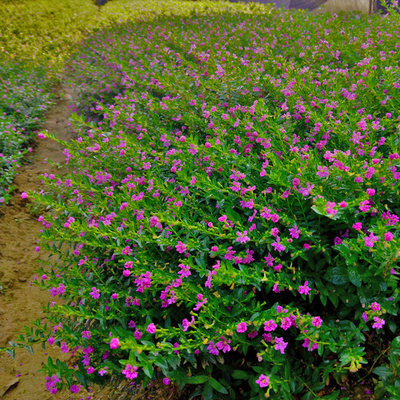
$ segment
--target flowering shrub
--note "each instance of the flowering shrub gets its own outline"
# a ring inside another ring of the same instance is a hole
[[[120,379],[146,384],[156,377],[164,377],[164,383],[199,384],[193,394],[208,398],[282,399],[341,396],[327,381],[341,382],[353,373],[359,381],[373,373],[382,379],[381,392],[398,396],[398,328],[399,180],[399,39],[395,16],[335,16],[273,11],[259,14],[232,12],[156,19],[150,23],[123,24],[91,36],[69,63],[76,87],[80,90],[82,115],[73,118],[78,139],[63,145],[71,173],[65,176],[45,175],[46,191],[35,198],[53,212],[39,218],[44,227],[42,236],[54,255],[51,272],[43,271],[38,283],[64,302],[52,302],[47,311],[47,325],[36,324],[36,334],[72,357],[69,363],[49,361],[47,385],[52,393],[65,386],[75,393],[81,385]]]
[[[28,146],[32,139],[34,129],[38,128],[43,118],[43,114],[50,104],[50,96],[49,83],[43,73],[36,69],[29,68],[16,64],[8,64],[7,68],[3,66],[0,69],[0,111],[0,205],[8,202],[11,197],[12,187],[12,181],[19,167],[22,157],[29,151]]]

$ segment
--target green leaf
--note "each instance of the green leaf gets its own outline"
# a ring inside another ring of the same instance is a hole
[[[362,283],[362,279],[360,274],[359,273],[356,269],[357,268],[349,268],[348,271],[348,278],[352,284],[356,286],[357,287],[361,287]]]
[[[209,377],[205,375],[199,375],[195,376],[187,377],[185,379],[186,383],[193,384],[200,384],[204,383],[209,380]]]
[[[145,365],[144,364],[143,369],[144,372],[151,380],[153,376],[153,371],[152,364],[149,363]]]
[[[373,373],[374,373],[379,376],[382,380],[386,380],[388,377],[392,375],[392,371],[388,367],[382,366],[378,367],[373,369]]]
[[[234,370],[232,373],[232,377],[235,379],[244,379],[242,380],[248,379],[249,375],[248,373],[242,370]]]
[[[221,393],[226,394],[228,393],[227,389],[215,379],[212,377],[211,376],[209,382],[212,387],[216,390]]]

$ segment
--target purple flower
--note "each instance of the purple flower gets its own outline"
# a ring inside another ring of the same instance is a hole
[[[186,245],[180,241],[178,241],[178,243],[175,247],[177,252],[182,254],[183,253],[186,251]]]
[[[93,287],[92,286],[92,291],[89,293],[92,297],[94,299],[98,299],[100,296],[100,292],[97,288]]]
[[[385,320],[375,316],[374,318],[373,316],[373,320],[375,321],[372,326],[372,328],[376,328],[378,330],[382,328],[385,324]]]
[[[240,322],[237,326],[237,331],[238,333],[242,333],[246,331],[247,329],[247,324],[244,322]]]
[[[277,237],[276,240],[276,242],[274,242],[270,245],[272,245],[276,251],[281,252],[285,250],[285,248],[280,242],[280,237]]]
[[[276,338],[275,339],[275,350],[278,350],[282,353],[280,354],[284,354],[284,352],[286,348],[288,343],[284,341],[282,337]]]
[[[78,393],[79,391],[79,387],[77,385],[73,385],[70,387],[70,391],[73,393]]]
[[[126,376],[126,378],[131,380],[136,378],[138,375],[137,371],[137,367],[129,364],[127,364],[125,369],[122,372],[122,374]]]
[[[219,351],[215,346],[213,341],[210,341],[208,346],[207,349],[208,350],[210,354],[217,355],[219,354]]]
[[[230,340],[228,340],[223,337],[220,338],[223,339],[216,343],[216,348],[224,352],[225,353],[230,351],[231,349],[230,345],[228,344],[232,341]]]
[[[248,232],[246,230],[242,233],[238,231],[237,230],[238,239],[237,237],[236,242],[243,244],[247,242],[251,240],[250,239],[247,235]]]
[[[152,334],[154,334],[156,331],[156,325],[154,323],[150,323],[147,328],[146,331]]]
[[[112,338],[110,342],[110,349],[115,349],[119,347],[119,339],[117,338]]]
[[[261,374],[256,382],[261,388],[266,387],[269,385],[269,378],[266,376],[262,374]]]
[[[269,332],[274,331],[277,327],[278,326],[275,322],[275,321],[271,319],[265,322],[264,323],[264,331]]]
[[[290,227],[289,232],[292,238],[297,239],[299,238],[300,230],[297,226],[296,224],[293,229],[292,227],[291,229]]]
[[[311,290],[311,289],[308,285],[308,281],[305,281],[304,285],[299,287],[298,291],[299,291],[300,294],[303,294],[308,295]]]
[[[170,384],[170,381],[168,377],[164,377],[162,381],[165,386],[166,384],[166,386]]]
[[[316,327],[321,327],[322,320],[318,315],[317,317],[313,317],[312,320],[312,325]]]
[[[385,242],[386,241],[392,241],[393,239],[393,234],[390,232],[386,232],[384,235]]]

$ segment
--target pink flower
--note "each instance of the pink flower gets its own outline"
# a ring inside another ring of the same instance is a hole
[[[170,384],[170,381],[168,377],[164,377],[162,383],[163,381],[164,386],[165,384],[166,386]]]
[[[136,329],[134,333],[134,337],[138,340],[140,340],[140,337],[141,339],[143,333],[140,331]]]
[[[313,317],[312,320],[312,325],[316,327],[321,327],[322,320],[318,315],[317,317]]]
[[[236,241],[242,244],[246,243],[246,242],[250,241],[250,239],[247,235],[247,230],[246,230],[242,233],[238,231],[237,230],[238,239],[237,237]]]
[[[362,315],[362,320],[363,318],[364,322],[367,322],[368,321],[368,317],[367,313],[364,312]]]
[[[385,324],[385,320],[375,316],[374,318],[373,316],[373,320],[375,321],[373,325],[372,324],[372,328],[376,328],[378,330],[382,328]]]
[[[100,293],[98,289],[94,287],[92,287],[92,292],[88,293],[92,296],[93,299],[98,299],[100,297]]]
[[[293,229],[292,227],[291,229],[290,227],[289,232],[292,238],[297,239],[299,238],[300,230],[297,226],[296,224]]]
[[[308,281],[305,281],[304,285],[299,287],[298,291],[299,291],[300,294],[303,294],[308,295],[311,290],[310,286],[309,288],[308,285]]]
[[[126,376],[126,378],[131,380],[136,378],[138,375],[137,371],[137,367],[129,364],[127,364],[125,369],[121,372]]]
[[[22,194],[21,192],[21,197],[22,199],[26,199],[28,197],[27,193],[23,192]]]
[[[246,331],[247,329],[247,324],[244,322],[240,322],[242,323],[239,323],[237,327],[237,331],[238,333],[242,333]]]
[[[70,387],[70,391],[73,393],[78,393],[79,391],[79,387],[77,385],[73,385]]]
[[[378,241],[378,237],[376,237],[371,231],[370,235],[364,238],[365,242],[365,247],[367,247],[371,248],[375,245],[373,244]]]
[[[354,223],[352,227],[356,230],[359,231],[362,229],[362,223],[360,222],[356,222],[358,223]]]
[[[219,351],[215,346],[213,341],[210,341],[208,346],[207,349],[208,350],[210,354],[217,355],[219,354]]]
[[[269,385],[269,378],[266,376],[262,374],[261,374],[256,382],[261,388],[266,387]]]
[[[177,252],[182,254],[183,253],[186,251],[186,245],[180,241],[178,241],[178,243],[175,247]]]
[[[271,319],[271,320],[264,322],[264,329],[266,332],[270,332],[275,330],[276,329],[278,325],[276,324],[274,320]]]
[[[371,305],[371,309],[374,311],[379,311],[380,309],[380,304],[376,302],[373,302]]]
[[[110,347],[111,349],[115,349],[119,347],[119,339],[117,338],[112,338],[110,342]]]
[[[230,351],[231,349],[231,348],[229,344],[230,342],[231,344],[231,340],[226,339],[223,337],[220,338],[223,339],[216,343],[215,347],[220,350],[224,352],[225,353]]]
[[[156,331],[156,325],[154,323],[150,323],[147,328],[146,331],[152,334],[154,334]]]
[[[366,193],[369,195],[367,196],[371,196],[375,195],[375,189],[369,188],[366,190]]]
[[[386,241],[392,241],[393,239],[393,234],[390,232],[386,232],[384,235],[385,242]]]
[[[291,327],[292,323],[290,317],[285,317],[284,319],[283,317],[281,324],[281,328],[285,330],[285,331]]]
[[[280,354],[284,354],[284,352],[286,348],[288,343],[284,341],[282,337],[278,338],[279,337],[275,338],[275,350],[278,350],[282,353]]]

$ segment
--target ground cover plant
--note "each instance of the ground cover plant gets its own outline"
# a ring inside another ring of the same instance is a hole
[[[21,161],[44,118],[45,112],[51,104],[51,90],[64,78],[60,74],[66,58],[83,37],[103,27],[127,20],[148,19],[157,14],[187,14],[193,7],[190,3],[182,9],[177,1],[167,1],[163,3],[154,0],[144,1],[137,1],[133,8],[130,2],[116,0],[108,3],[105,7],[97,7],[93,1],[64,0],[55,2],[51,0],[5,0],[0,10],[0,59],[2,66],[0,73],[0,93],[1,97],[0,110],[1,121],[0,130],[0,205],[9,202],[13,189],[12,182]],[[240,9],[242,5],[230,5],[230,9]],[[218,4],[209,3],[209,7],[218,9]],[[205,5],[201,4],[200,10]]]
[[[37,323],[32,333],[72,356],[69,363],[49,360],[47,386],[52,393],[63,387],[78,393],[81,385],[120,379],[146,384],[156,377],[163,377],[165,383],[199,384],[193,394],[206,398],[347,398],[338,386],[374,377],[377,385],[366,388],[378,398],[399,397],[398,259],[399,255],[399,89],[400,85],[398,16],[313,15],[300,12],[205,12],[184,17],[160,17],[151,22],[118,24],[89,38],[69,62],[80,96],[81,115],[74,118],[78,139],[65,144],[66,163],[73,170],[67,177],[45,176],[47,190],[35,198],[53,212],[39,218],[44,225],[43,236],[54,253],[51,273],[43,271],[37,282],[65,302],[49,304],[46,324]]]

